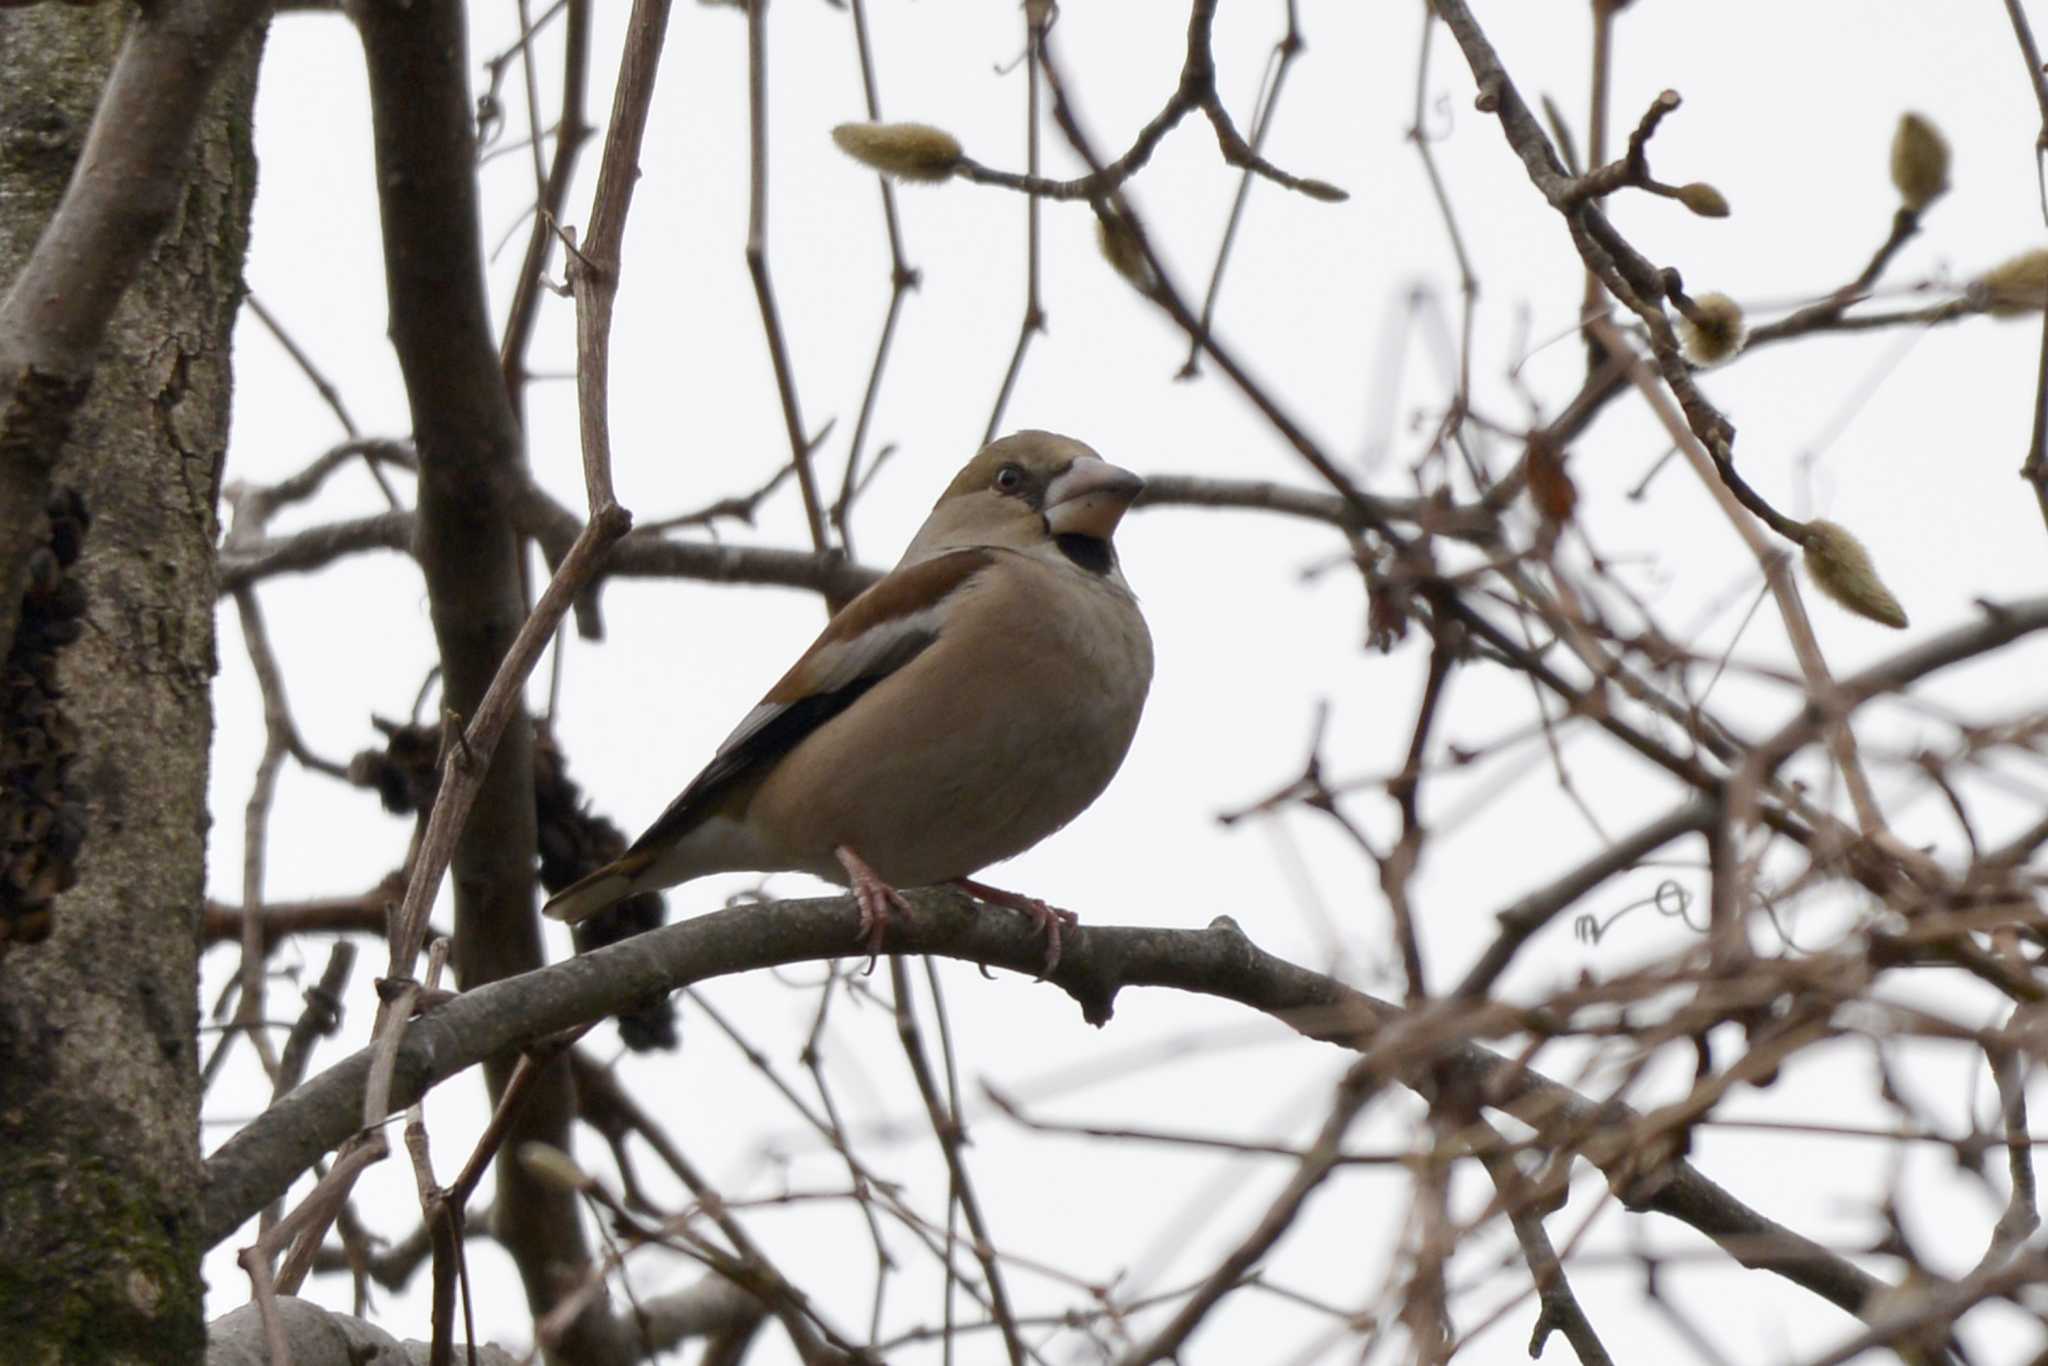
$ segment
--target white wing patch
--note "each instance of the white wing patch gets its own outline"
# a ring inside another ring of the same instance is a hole
[[[812,673],[810,696],[835,693],[865,678],[886,676],[925,648],[938,635],[943,613],[935,607],[877,624],[853,639],[828,643],[811,656],[808,671]],[[760,703],[749,712],[719,746],[714,757],[723,757],[745,744],[792,705],[791,701]]]

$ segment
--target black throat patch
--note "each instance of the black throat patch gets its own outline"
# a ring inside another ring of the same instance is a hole
[[[1117,566],[1113,547],[1106,540],[1075,533],[1058,535],[1054,542],[1064,556],[1077,566],[1095,575],[1106,576]]]

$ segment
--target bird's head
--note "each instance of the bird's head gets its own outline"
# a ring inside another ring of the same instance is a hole
[[[1084,443],[1048,432],[1027,430],[993,441],[968,462],[944,492],[904,556],[907,563],[949,550],[974,547],[998,547],[1030,552],[1054,549],[1081,566],[1105,572],[1115,564],[1109,542],[1120,519],[1145,486],[1137,475],[1104,461]]]

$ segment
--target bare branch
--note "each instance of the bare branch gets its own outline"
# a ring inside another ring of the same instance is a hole
[[[390,1104],[401,1104],[488,1056],[620,1009],[624,1004],[713,976],[846,953],[858,942],[858,911],[850,897],[746,907],[701,916],[509,981],[470,990],[414,1023],[394,1058]],[[1745,1266],[1767,1268],[1855,1313],[1881,1284],[1853,1264],[1750,1209],[1680,1160],[1660,1165],[1653,1181],[1641,1170],[1645,1140],[1629,1128],[1636,1114],[1620,1104],[1593,1102],[1496,1053],[1425,1029],[1412,1034],[1441,1075],[1455,1075],[1494,1105],[1548,1130],[1596,1132],[1611,1136],[1587,1156],[1612,1165],[1637,1207],[1679,1218],[1717,1241]],[[1126,987],[1169,986],[1230,999],[1275,1016],[1306,1036],[1349,1047],[1372,1045],[1401,1010],[1260,951],[1226,920],[1201,932],[1086,926],[1070,938],[1051,983],[1074,997],[1089,1020],[1107,1022],[1117,993]],[[324,1151],[357,1130],[372,1055],[367,1049],[315,1078],[227,1141],[210,1160],[202,1235],[209,1244],[228,1234]],[[1044,967],[1043,942],[1024,918],[981,913],[964,897],[932,891],[913,896],[914,911],[891,928],[897,952],[938,954],[1036,976]],[[1829,962],[1813,961],[1816,974],[1832,969]]]
[[[242,35],[267,9],[266,0],[170,0],[148,8],[130,25],[66,194],[0,304],[0,658],[11,648],[21,603],[27,557],[37,542],[52,469],[69,435],[71,417],[87,395],[102,334],[148,252],[174,216],[185,189],[185,165],[196,122],[214,78],[238,50]]]

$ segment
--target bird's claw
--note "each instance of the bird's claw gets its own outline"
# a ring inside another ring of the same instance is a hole
[[[1075,913],[1053,905],[1041,899],[1011,892],[969,879],[957,879],[956,884],[984,902],[1019,911],[1031,919],[1034,927],[1047,940],[1047,953],[1040,980],[1050,976],[1056,969],[1061,959],[1063,930],[1078,927],[1078,917]]]
[[[858,936],[868,951],[869,961],[864,971],[872,972],[883,946],[892,917],[892,907],[907,914],[913,909],[900,892],[886,884],[878,882],[864,888],[856,888],[855,894],[860,913]]]
[[[1047,941],[1047,953],[1041,980],[1056,970],[1062,953],[1062,931],[1078,927],[1078,916],[1074,913],[1036,898],[1023,897],[1012,907],[1027,915]]]
[[[872,972],[883,946],[892,917],[892,908],[908,914],[913,910],[905,897],[896,889],[884,881],[852,849],[841,846],[834,852],[848,875],[850,888],[859,912],[857,938],[865,947],[870,958],[864,972]]]

